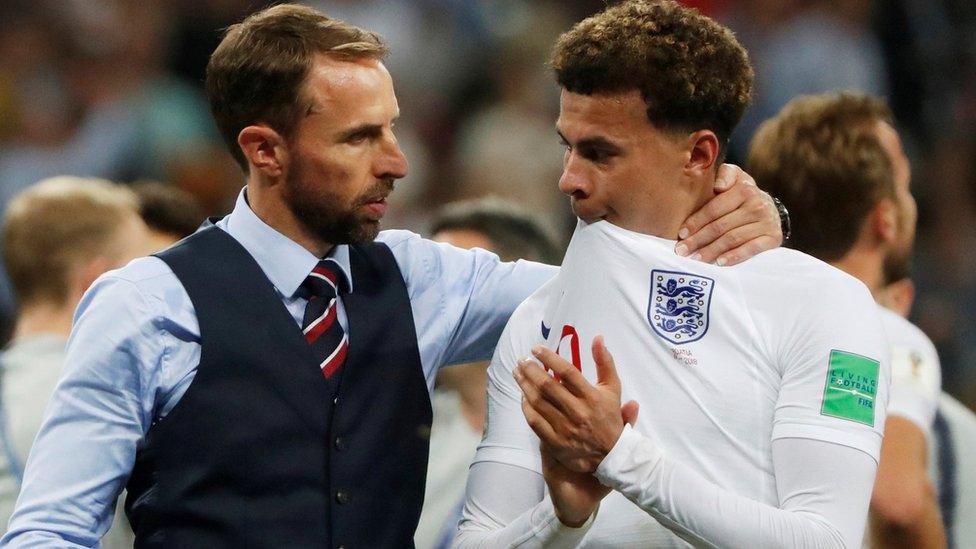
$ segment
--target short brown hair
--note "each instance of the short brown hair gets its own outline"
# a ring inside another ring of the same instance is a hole
[[[250,15],[243,22],[228,27],[223,39],[211,56],[206,71],[206,89],[212,112],[221,134],[234,157],[246,172],[248,168],[247,161],[237,142],[238,133],[247,125],[262,123],[267,124],[286,138],[290,137],[297,123],[310,106],[301,96],[302,86],[317,54],[325,54],[343,58],[368,58],[379,59],[385,56],[388,49],[379,35],[331,18],[313,8],[291,4],[280,4]]]
[[[793,100],[774,117],[761,125],[751,143],[746,169],[762,188],[784,202],[796,223],[790,246],[825,261],[834,261],[843,257],[854,244],[870,210],[883,198],[895,196],[893,162],[883,147],[877,133],[877,122],[892,122],[891,111],[882,99],[866,95],[843,93],[801,97]]]
[[[118,252],[114,248],[127,219],[138,219],[138,203],[134,194],[128,189],[105,180],[70,177],[57,177],[42,181],[22,191],[10,203],[5,213],[3,228],[3,252],[5,265],[17,299],[21,305],[48,301],[59,305],[65,303],[69,296],[69,274],[82,261],[100,256],[113,256]]]
[[[694,131],[705,128],[714,132],[724,146],[750,101],[753,78],[753,71],[746,52],[729,29],[691,9],[672,1],[631,0],[619,4],[580,22],[558,39],[551,60],[559,85],[568,91],[585,95],[622,92],[634,89],[640,90],[646,104],[648,120],[656,127],[666,130]]]
[[[430,234],[435,235],[443,231],[470,231],[483,235],[494,245],[492,251],[504,261],[513,261],[523,259],[555,265],[561,261],[562,254],[548,230],[526,209],[516,202],[501,199],[493,196],[483,198],[459,201],[444,206],[436,215],[431,225]]]
[[[139,200],[140,215],[146,224],[151,230],[170,235],[177,239],[181,239],[192,234],[198,229],[205,218],[202,208],[192,194],[173,185],[157,181],[140,181],[133,184],[132,188]]]

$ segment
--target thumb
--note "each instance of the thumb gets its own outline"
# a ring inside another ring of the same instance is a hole
[[[597,383],[608,387],[612,390],[619,396],[621,391],[620,381],[616,371],[613,357],[606,346],[602,335],[599,335],[594,338],[592,345],[592,354],[595,362],[597,374]]]
[[[621,408],[621,415],[624,422],[632,427],[635,427],[639,411],[639,402],[632,400],[624,404]]]

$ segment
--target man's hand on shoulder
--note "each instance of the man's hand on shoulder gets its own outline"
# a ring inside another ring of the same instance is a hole
[[[717,195],[686,220],[679,232],[679,241],[675,249],[676,253],[709,263],[715,263],[722,266],[740,263],[760,253],[780,246],[784,242],[779,211],[771,196],[758,188],[752,177],[735,165],[723,164],[718,171],[714,190]]]

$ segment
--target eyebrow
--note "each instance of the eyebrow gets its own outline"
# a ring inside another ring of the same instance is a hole
[[[574,146],[578,147],[584,147],[605,149],[616,152],[620,150],[620,147],[616,144],[601,136],[594,136],[590,137],[586,137],[576,142]],[[557,134],[563,142],[568,143],[570,142],[561,132],[557,127],[556,132]]]
[[[341,141],[346,140],[360,133],[377,134],[382,133],[383,124],[368,123],[364,123],[343,131],[339,135],[339,140]],[[391,125],[395,124],[399,118],[399,114],[391,120]]]
[[[339,135],[339,140],[342,141],[349,139],[356,135],[364,133],[371,134],[376,134],[381,132],[382,126],[378,124],[365,123],[343,131]]]

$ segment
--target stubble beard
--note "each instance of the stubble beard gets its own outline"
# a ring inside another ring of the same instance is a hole
[[[380,222],[364,216],[358,213],[359,208],[365,204],[368,199],[384,192],[389,192],[393,187],[393,181],[380,181],[354,200],[350,206],[345,207],[340,197],[328,191],[303,182],[301,165],[297,165],[294,170],[290,171],[285,182],[283,197],[288,207],[307,232],[322,242],[337,245],[342,244],[363,245],[372,242],[376,237],[380,229]]]

